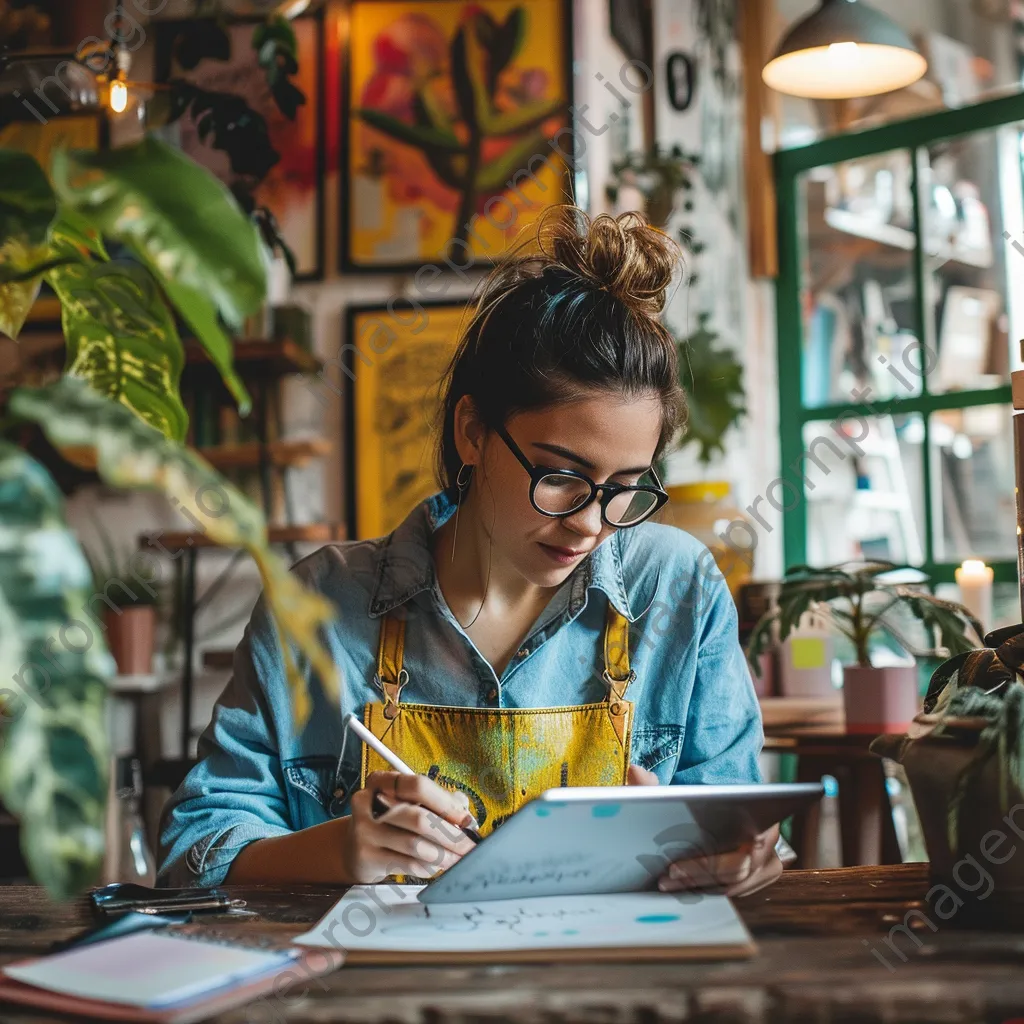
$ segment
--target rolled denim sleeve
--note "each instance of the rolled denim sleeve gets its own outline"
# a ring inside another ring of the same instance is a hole
[[[275,628],[261,597],[256,606],[234,658],[233,675],[216,703],[211,722],[198,741],[199,761],[165,807],[160,840],[160,866],[157,885],[181,887],[210,886],[222,883],[235,857],[248,843],[293,832],[278,748],[279,725],[274,720],[264,685],[286,686]]]
[[[704,612],[699,631],[696,673],[688,711],[682,750],[672,784],[744,784],[762,782],[758,759],[764,740],[761,712],[746,660],[738,639],[738,618],[732,598],[724,582],[720,581],[707,586]]]

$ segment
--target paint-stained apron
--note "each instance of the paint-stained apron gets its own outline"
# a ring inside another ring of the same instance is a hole
[[[364,724],[417,773],[426,775],[445,788],[465,792],[484,836],[542,791],[557,787],[623,785],[627,781],[634,704],[624,696],[635,676],[628,663],[628,621],[609,604],[604,634],[604,679],[609,689],[605,701],[571,707],[517,709],[436,706],[401,702],[401,692],[410,677],[403,667],[405,620],[386,615],[381,623],[377,672],[374,682],[384,701],[365,705]],[[371,772],[393,770],[367,745],[362,746],[361,784],[364,788]]]

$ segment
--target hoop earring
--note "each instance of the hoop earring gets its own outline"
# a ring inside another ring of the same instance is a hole
[[[469,485],[473,467],[463,463],[457,475],[455,483],[458,490],[458,499],[454,526],[452,547],[451,552],[451,564],[454,564],[454,559],[459,520],[459,515],[464,494]],[[464,482],[462,478],[464,469],[469,471]]]

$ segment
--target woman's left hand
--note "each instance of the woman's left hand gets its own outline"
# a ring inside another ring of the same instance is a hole
[[[772,883],[782,874],[783,866],[774,849],[779,836],[779,828],[777,824],[755,837],[753,841],[736,850],[714,855],[681,860],[672,863],[659,879],[658,888],[664,892],[677,892],[687,890],[713,890],[731,897],[750,894]],[[627,780],[629,785],[659,785],[657,775],[631,764]]]

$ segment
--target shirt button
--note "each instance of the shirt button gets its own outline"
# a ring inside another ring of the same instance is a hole
[[[517,656],[521,658],[525,658],[530,653],[528,648],[525,647],[518,650]]]
[[[487,694],[487,698],[489,701],[493,701],[498,697],[498,692],[496,688],[492,688]]]

